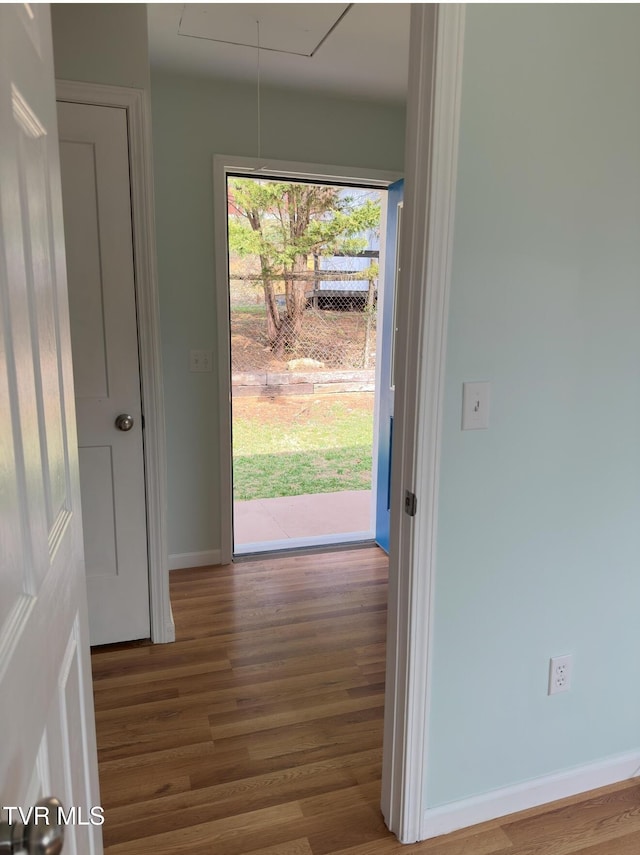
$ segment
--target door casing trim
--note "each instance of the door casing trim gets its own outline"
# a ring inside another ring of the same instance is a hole
[[[220,496],[219,518],[220,522],[220,552],[222,565],[230,563],[233,558],[233,519],[231,401],[231,378],[229,312],[229,288],[226,245],[227,241],[227,220],[226,179],[229,174],[244,174],[255,177],[274,177],[290,179],[308,179],[346,184],[379,186],[382,190],[403,177],[401,173],[363,168],[336,166],[225,155],[213,155],[214,232],[215,250],[215,280],[218,350],[218,378]]]
[[[440,466],[449,298],[453,242],[464,30],[463,4],[414,4],[411,10],[411,30],[403,227],[400,251],[401,276],[397,304],[396,392],[394,421],[386,681],[381,809],[387,825],[404,844],[430,837],[427,782],[432,668],[432,631],[434,618]],[[403,512],[405,490],[417,495],[417,512],[412,518]]]
[[[175,628],[170,601],[166,524],[167,482],[166,445],[155,231],[155,220],[151,125],[149,94],[145,90],[76,81],[56,80],[56,97],[58,101],[124,108],[127,112],[130,170],[136,299],[141,388],[144,419],[144,450],[151,638],[154,643],[167,643],[175,640]]]

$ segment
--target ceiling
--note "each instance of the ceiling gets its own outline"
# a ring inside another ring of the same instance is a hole
[[[258,65],[258,35],[260,40],[260,76],[262,84],[335,93],[350,97],[399,102],[406,100],[410,4],[392,3],[317,4],[313,3],[223,3],[215,4],[149,3],[148,9],[151,68],[257,83]]]

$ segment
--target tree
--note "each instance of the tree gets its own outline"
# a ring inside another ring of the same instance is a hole
[[[308,270],[308,258],[313,255],[335,255],[339,253],[357,253],[367,247],[366,232],[380,227],[380,202],[348,195],[339,187],[248,178],[230,178],[228,184],[228,217],[229,250],[241,256],[256,255],[260,261],[260,281],[263,287],[266,311],[266,332],[272,350],[279,357],[296,346],[302,327],[307,297],[307,285],[312,277]],[[283,281],[285,288],[285,305],[281,311],[276,298],[275,284]]]

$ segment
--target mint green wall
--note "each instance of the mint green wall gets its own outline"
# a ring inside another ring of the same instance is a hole
[[[453,270],[448,339],[433,643],[434,669],[428,744],[427,805],[434,806],[640,748],[640,236],[640,6],[470,5],[467,10]],[[461,389],[464,380],[491,381],[491,429],[464,433],[460,431]],[[574,654],[573,686],[567,694],[547,697],[548,657],[567,653]]]
[[[56,78],[148,89],[150,82],[146,4],[75,3],[55,3],[51,6]]]
[[[195,374],[188,371],[188,351],[193,348],[216,350],[216,325],[212,176],[213,154],[256,155],[256,87],[152,71],[152,101],[159,278],[168,455],[169,511],[169,554],[219,549],[220,544],[217,391],[216,374]],[[271,158],[402,171],[404,147],[404,111],[402,107],[262,88],[262,155]]]

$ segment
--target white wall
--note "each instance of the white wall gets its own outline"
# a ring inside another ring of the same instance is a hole
[[[146,4],[113,4],[105,3],[83,4],[55,4],[51,5],[54,48],[56,78],[147,89],[150,84]]]
[[[433,807],[640,748],[640,265],[640,8],[636,5],[471,5],[467,9],[453,271],[449,324],[435,597],[433,700],[428,730],[427,805]],[[489,380],[492,387],[490,430],[460,431],[461,391],[464,380]],[[569,693],[547,697],[548,657],[567,653],[574,654],[573,684]]]

